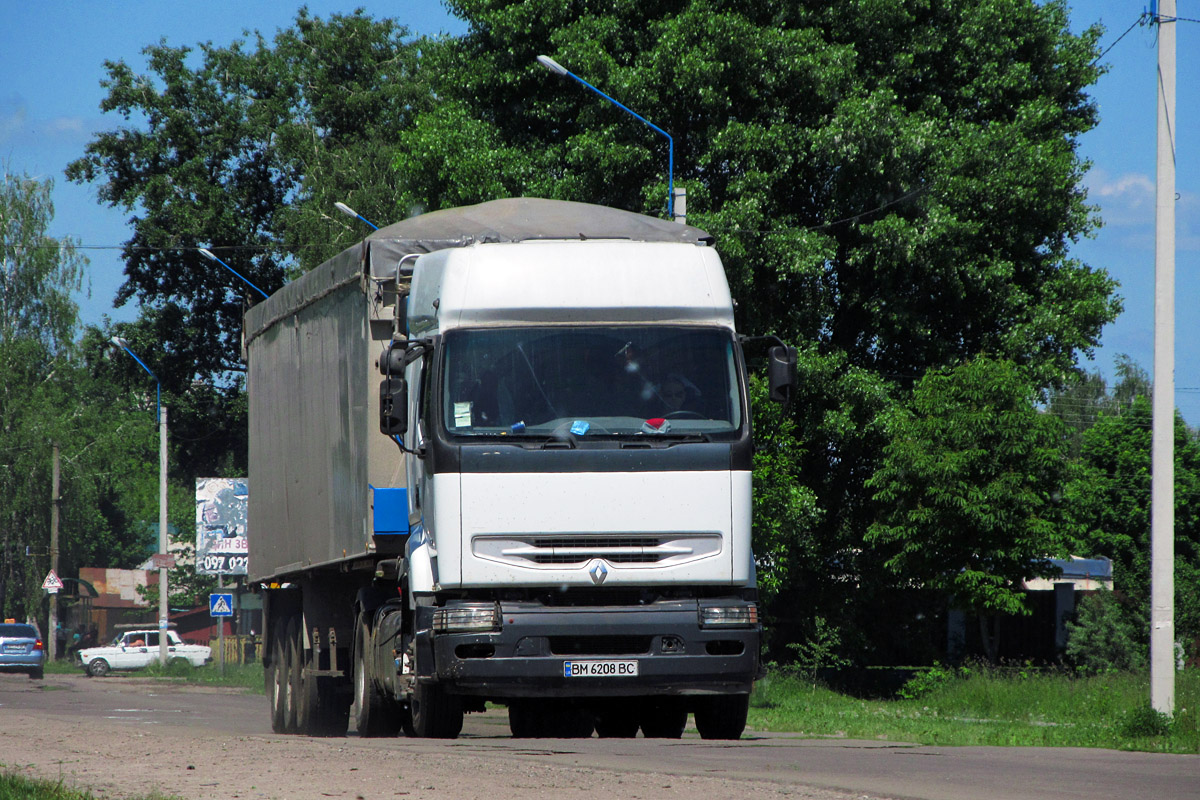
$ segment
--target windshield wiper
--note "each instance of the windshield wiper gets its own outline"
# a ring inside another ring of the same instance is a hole
[[[615,434],[623,447],[653,447],[657,443],[667,444],[690,443],[709,443],[713,440],[709,434],[702,432],[672,432],[651,434],[639,433]]]

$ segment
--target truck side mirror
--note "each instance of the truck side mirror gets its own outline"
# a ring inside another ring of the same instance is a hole
[[[403,374],[405,366],[406,347],[401,343],[395,343],[387,347],[381,355],[377,363],[381,374],[385,376]]]
[[[407,383],[404,377],[400,375],[392,375],[380,382],[380,432],[389,436],[398,436],[406,433],[408,425],[408,394]]]
[[[798,381],[797,374],[797,364],[798,360],[796,348],[787,346],[773,346],[768,351],[768,362],[769,398],[772,402],[790,403],[795,395]]]

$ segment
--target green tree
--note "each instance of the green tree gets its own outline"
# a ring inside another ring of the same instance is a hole
[[[142,432],[112,404],[115,386],[98,379],[86,366],[87,341],[76,342],[78,309],[71,295],[84,286],[86,263],[69,241],[57,241],[45,235],[53,216],[49,183],[5,172],[0,197],[0,255],[3,271],[0,328],[0,462],[0,496],[5,498],[0,516],[0,615],[21,618],[40,615],[44,600],[40,582],[50,567],[49,557],[53,448],[57,444],[61,452],[60,570],[66,577],[75,574],[79,565],[133,566],[145,543],[125,517],[140,513],[136,486],[145,469]]]
[[[1146,644],[1139,628],[1131,623],[1128,615],[1122,612],[1119,599],[1112,592],[1106,590],[1084,597],[1079,606],[1075,620],[1066,622],[1068,637],[1065,655],[1068,661],[1082,672],[1091,674],[1112,671],[1130,671],[1144,667],[1146,660]]]
[[[1054,575],[1049,558],[1066,556],[1068,539],[1060,499],[1069,474],[1061,422],[1034,407],[1036,392],[1014,364],[981,356],[954,369],[931,371],[916,385],[910,408],[896,409],[890,421],[891,438],[877,473],[867,482],[881,508],[880,519],[868,530],[867,541],[892,551],[887,567],[907,580],[944,590],[959,606],[983,614],[1027,612],[1020,584],[1023,578]],[[995,658],[995,643],[985,634],[985,651]]]
[[[51,200],[52,182],[11,174],[5,166],[0,187],[0,342],[12,342],[19,339],[34,340],[52,353],[72,346],[79,315],[72,295],[84,287],[87,260],[76,251],[74,242],[69,239],[58,240],[45,235],[54,212]]]
[[[1148,641],[1150,582],[1150,524],[1152,403],[1146,373],[1127,360],[1119,381],[1103,402],[1110,410],[1102,410],[1093,426],[1082,433],[1081,472],[1067,489],[1066,502],[1081,529],[1072,546],[1085,555],[1105,556],[1113,560],[1114,592],[1127,600],[1121,606]],[[1200,438],[1177,413],[1174,422],[1176,631],[1186,642],[1200,640],[1200,594],[1196,589],[1200,568]]]
[[[910,2],[810,3],[683,2],[565,6],[555,1],[457,0],[449,5],[471,25],[469,34],[430,55],[439,72],[438,97],[458,103],[454,112],[418,122],[444,130],[444,139],[430,132],[401,149],[406,204],[434,208],[464,201],[463,188],[427,179],[433,163],[451,175],[460,161],[489,163],[486,155],[517,147],[526,152],[512,177],[524,180],[528,192],[662,213],[665,203],[665,142],[638,121],[569,81],[563,82],[535,64],[535,55],[545,52],[671,132],[676,141],[676,181],[688,187],[692,220],[718,235],[738,294],[744,327],[779,332],[849,354],[853,363],[887,375],[911,375],[986,351],[1012,358],[1033,370],[1039,386],[1048,386],[1070,370],[1117,311],[1110,278],[1067,257],[1067,244],[1093,227],[1079,182],[1084,168],[1074,149],[1075,138],[1095,124],[1095,110],[1083,90],[1100,73],[1093,63],[1098,29],[1072,36],[1063,4],[1007,0],[955,5]],[[474,200],[509,188],[503,181],[488,181]],[[472,122],[470,142],[454,133]]]
[[[95,183],[100,202],[129,212],[133,234],[124,249],[126,279],[115,302],[140,301],[139,320],[119,329],[163,381],[164,399],[173,408],[172,428],[192,449],[180,453],[185,471],[215,475],[231,460],[245,470],[245,404],[242,399],[240,333],[243,312],[262,296],[198,253],[206,246],[264,291],[279,289],[289,271],[311,266],[362,237],[362,227],[331,218],[334,200],[348,201],[369,217],[383,218],[384,199],[392,196],[388,166],[393,137],[428,95],[414,75],[417,45],[404,41],[408,31],[391,20],[373,21],[361,11],[320,21],[301,9],[294,27],[279,31],[271,41],[259,34],[224,49],[201,43],[196,50],[160,42],[144,49],[149,71],[141,75],[123,61],[108,62],[102,110],[119,114],[127,124],[99,134],[67,169],[67,176],[78,183]],[[137,364],[128,364],[123,377],[129,386],[144,386]]]
[[[756,499],[753,514],[753,542],[760,595],[764,607],[770,609],[778,599],[782,589],[792,584],[794,571],[811,565],[820,549],[814,535],[819,519],[819,513],[813,493],[803,484],[800,469],[803,453],[795,428],[795,422],[776,405],[767,401],[765,381],[753,377],[751,385],[751,397],[756,437],[753,478]]]

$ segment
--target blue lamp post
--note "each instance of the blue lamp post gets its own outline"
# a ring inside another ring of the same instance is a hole
[[[675,219],[675,210],[674,206],[675,194],[673,183],[673,138],[666,132],[629,108],[570,71],[546,55],[539,55],[535,58],[542,66],[556,74],[569,77],[634,117],[667,139],[668,143],[668,216]]]
[[[264,298],[268,298],[268,294],[239,273],[210,251],[204,248],[199,249],[200,254],[211,260],[215,261],[220,264],[252,288],[259,292]]]
[[[377,231],[379,227],[344,203],[339,201],[334,203],[335,208],[340,212],[346,215],[362,221]]]
[[[113,336],[110,341],[128,353],[156,381],[156,417],[159,427],[160,443],[159,498],[159,523],[158,554],[164,557],[168,554],[167,531],[167,409],[161,405],[161,383],[152,370],[130,349],[126,340],[118,336]],[[160,663],[165,666],[168,656],[168,631],[169,623],[167,566],[160,562],[159,571],[159,653]]]

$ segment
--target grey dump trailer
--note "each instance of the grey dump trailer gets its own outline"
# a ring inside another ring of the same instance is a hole
[[[710,236],[693,227],[588,204],[521,198],[426,214],[381,229],[253,307],[246,316],[250,441],[249,570],[264,594],[265,668],[274,731],[343,736],[352,718],[359,734],[455,737],[466,713],[505,704],[515,736],[681,736],[689,713],[705,738],[738,738],[744,727],[749,694],[761,667],[753,556],[750,545],[752,443],[743,345],[749,340],[736,334],[727,280]],[[768,349],[772,399],[786,399],[795,380],[795,352],[779,344]]]

